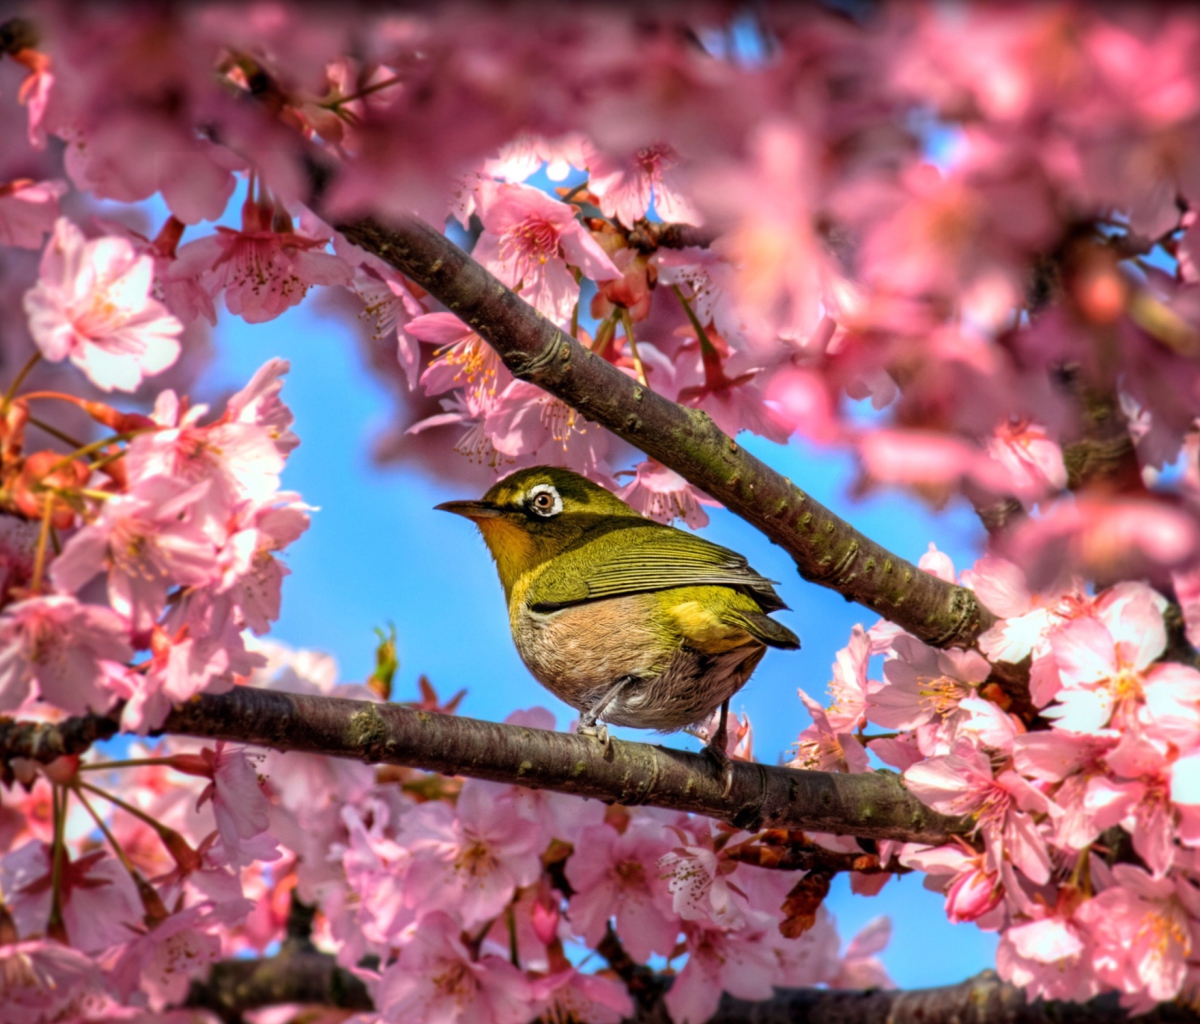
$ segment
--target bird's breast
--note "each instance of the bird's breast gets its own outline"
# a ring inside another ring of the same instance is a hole
[[[670,661],[675,646],[669,633],[661,629],[654,618],[656,604],[651,595],[637,594],[588,602],[546,612],[533,611],[521,600],[514,600],[509,610],[515,647],[534,676],[557,696],[576,707],[586,707],[599,690],[607,689],[613,682],[627,676],[642,678],[660,673]]]

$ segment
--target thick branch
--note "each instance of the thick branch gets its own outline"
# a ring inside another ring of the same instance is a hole
[[[714,817],[749,831],[778,828],[939,844],[970,829],[968,822],[939,815],[906,792],[896,774],[885,772],[851,775],[797,770],[735,761],[731,788],[705,755],[614,739],[607,750],[593,738],[425,712],[397,705],[238,687],[224,695],[202,695],[173,711],[160,732],[240,742],[287,751],[301,751],[418,768],[574,794],[627,805],[652,805]],[[0,759],[37,756],[38,750],[62,750],[65,744],[26,742],[21,729],[32,728],[42,737],[47,727],[10,724],[2,736],[10,746],[0,746]],[[71,719],[64,726],[72,736],[88,728]]]
[[[677,472],[731,509],[789,552],[806,580],[826,586],[868,607],[935,646],[969,646],[993,618],[972,593],[924,572],[872,541],[738,445],[703,412],[677,404],[639,384],[562,332],[439,232],[413,217],[388,228],[368,219],[336,225],[349,240],[386,261],[436,297],[497,350],[513,374],[544,389]]]
[[[778,989],[772,999],[754,1003],[725,995],[709,1024],[863,1024],[1120,1024],[1131,1019],[1112,997],[1102,997],[1083,1004],[1056,1002],[1027,1003],[1021,991],[1001,982],[991,971],[957,985],[912,991],[846,991],[811,989]],[[373,1007],[364,984],[350,972],[336,966],[333,956],[312,952],[285,951],[272,959],[223,961],[215,965],[208,981],[192,985],[186,1005],[213,1010],[226,1021],[237,1021],[244,1012],[282,1003],[312,1004],[370,1011]],[[633,1024],[667,1024],[661,997],[669,987],[670,979],[647,973],[647,998],[638,1002]],[[1138,1020],[1139,1024],[1197,1024],[1197,1015],[1188,1008],[1166,1003]],[[647,971],[629,961],[631,971]]]

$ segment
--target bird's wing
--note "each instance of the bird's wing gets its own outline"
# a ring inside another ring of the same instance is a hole
[[[753,570],[742,555],[684,531],[648,523],[590,539],[556,558],[533,583],[527,598],[530,607],[546,610],[595,599],[681,587],[713,585],[731,587],[751,595],[765,612],[786,608],[769,581]]]

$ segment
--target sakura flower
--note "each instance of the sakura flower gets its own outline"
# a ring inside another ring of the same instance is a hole
[[[445,803],[427,802],[407,815],[402,825],[402,839],[414,853],[407,880],[414,908],[456,910],[466,928],[495,917],[510,900],[515,889],[531,884],[542,871],[539,856],[546,841],[533,822],[517,814],[512,801],[496,798],[504,790],[501,786],[477,780],[467,780],[459,796],[454,813]]]
[[[641,462],[634,472],[634,479],[616,494],[644,515],[659,522],[668,524],[680,518],[691,528],[698,529],[708,524],[709,519],[702,506],[706,505],[720,507],[720,503],[710,498],[670,469],[651,459]]]
[[[1139,999],[1148,1010],[1149,1004],[1174,999],[1182,988],[1192,953],[1200,940],[1200,894],[1192,884],[1181,878],[1153,878],[1136,865],[1116,864],[1112,871],[1114,885],[1084,904],[1076,914],[1088,925],[1095,948],[1093,956],[1094,968],[1102,980]]]
[[[1132,724],[1146,695],[1153,694],[1161,676],[1166,686],[1174,689],[1179,675],[1175,667],[1151,666],[1166,647],[1166,634],[1159,598],[1144,586],[1132,599],[1100,609],[1100,618],[1076,619],[1050,638],[1062,686],[1053,705],[1042,712],[1059,727],[1076,732],[1094,733],[1112,721],[1120,728]],[[1192,691],[1200,697],[1200,674],[1192,670]]]
[[[1028,501],[1062,490],[1067,484],[1067,475],[1060,446],[1047,435],[1045,428],[1033,423],[1021,422],[999,425],[987,442],[988,454],[1008,470],[1013,493]]]
[[[26,179],[19,179],[0,185],[0,244],[33,249],[40,248],[47,233],[53,230],[59,214],[58,200],[66,191],[66,183],[58,180],[36,182]]]
[[[16,710],[29,697],[31,684],[36,684],[41,699],[72,714],[107,710],[117,695],[108,690],[104,662],[123,662],[132,657],[126,621],[110,609],[95,605],[85,605],[68,595],[42,595],[9,605],[0,616],[0,710]]]
[[[425,314],[425,309],[413,294],[407,281],[387,267],[366,263],[355,268],[350,287],[363,303],[362,315],[375,322],[374,340],[382,342],[394,337],[396,342],[396,356],[403,371],[409,388],[415,387],[421,354],[416,335],[409,330],[412,321]],[[341,249],[335,242],[335,249]]]
[[[454,315],[447,313],[433,313],[415,317],[405,330],[415,338],[439,346],[436,355],[420,378],[427,395],[439,394],[457,387],[461,388],[467,407],[473,414],[486,413],[495,406],[497,397],[512,382],[512,377],[495,350]]]
[[[175,586],[202,586],[216,581],[218,568],[213,544],[187,514],[209,488],[207,480],[193,486],[161,476],[142,481],[135,491],[106,500],[97,519],[73,535],[51,567],[51,577],[57,587],[70,592],[77,591],[99,571],[107,570],[109,599],[115,609],[130,620],[135,630],[149,630],[165,607],[168,592]]]
[[[283,378],[290,369],[290,362],[280,358],[273,358],[264,363],[254,374],[246,386],[228,399],[220,422],[224,422],[254,425],[266,429],[281,456],[287,457],[301,442],[291,429],[295,416],[279,396],[283,386]],[[248,494],[255,494],[254,488],[248,488]],[[168,421],[164,426],[172,426]]]
[[[590,175],[587,188],[598,197],[601,210],[609,217],[614,217],[628,228],[647,215],[653,202],[659,219],[667,222],[700,223],[700,217],[679,189],[675,169],[679,162],[678,154],[668,145],[657,145],[640,149],[627,160],[619,161],[598,153],[592,156],[589,163]]]
[[[207,967],[222,956],[223,946],[220,930],[241,924],[252,905],[248,900],[239,900],[221,907],[209,901],[177,911],[153,928],[142,932],[126,945],[109,976],[110,983],[123,1000],[128,1001],[140,988],[153,1010],[158,1011],[182,1001],[193,978],[205,974]]]
[[[425,914],[394,962],[386,968],[373,987],[374,1002],[381,1019],[389,1024],[402,1024],[416,1020],[461,1024],[525,1024],[534,1015],[534,993],[522,972],[507,961],[495,956],[472,957],[460,939],[461,926],[443,912]]]
[[[961,701],[976,694],[979,685],[988,677],[990,666],[976,651],[936,650],[909,636],[901,635],[894,640],[893,648],[897,656],[884,663],[884,685],[871,692],[867,699],[867,718],[874,723],[893,730],[913,730],[932,723],[939,726],[939,735],[943,742],[952,743],[957,725],[968,719],[968,714],[960,710]]]
[[[210,800],[226,856],[233,867],[259,860],[271,860],[279,855],[271,856],[272,842],[253,844],[252,857],[242,850],[247,840],[253,840],[267,830],[269,804],[259,785],[257,774],[244,751],[229,747],[219,740],[214,748],[204,748],[196,755],[179,754],[172,757],[172,764],[177,770],[211,780],[197,801],[197,809]]]
[[[621,835],[608,824],[586,828],[566,864],[566,876],[574,891],[567,911],[572,928],[590,944],[599,942],[615,910],[616,932],[626,950],[638,963],[645,963],[654,953],[668,957],[675,946],[680,924],[666,885],[656,865],[675,843],[671,833],[658,820],[633,820]]]
[[[134,391],[144,378],[166,369],[177,360],[182,324],[151,296],[154,262],[148,255],[136,256],[132,245],[122,238],[106,237],[86,241],[81,231],[65,218],[59,218],[41,261],[38,283],[24,295],[24,305],[31,333],[43,356],[54,362],[69,358],[102,390]]]
[[[1100,984],[1093,969],[1093,950],[1087,928],[1070,911],[1071,900],[1064,900],[1066,913],[1039,910],[1036,919],[1013,925],[1003,932],[997,954],[997,968],[1002,978],[1041,998],[1085,1001],[1098,993]]]
[[[499,397],[483,422],[485,436],[496,452],[513,460],[521,456],[553,462],[595,479],[604,479],[604,460],[609,448],[609,433],[587,423],[576,410],[531,384],[515,379]]]
[[[575,266],[594,281],[616,279],[622,274],[592,236],[576,221],[574,208],[528,186],[485,183],[481,186],[480,216],[485,228],[472,255],[509,287],[516,288],[538,310],[561,327],[567,325],[578,298],[580,288],[567,266]]]
[[[716,1011],[722,992],[746,1000],[763,1000],[773,995],[777,964],[770,933],[774,931],[774,922],[768,914],[755,913],[745,927],[735,931],[726,931],[701,922],[688,923],[685,928],[688,959],[664,999],[674,1024],[704,1024]]]
[[[15,1024],[40,1024],[44,1021],[69,1019],[82,1013],[101,988],[100,972],[95,961],[76,949],[45,939],[17,942],[14,937],[6,937],[0,945],[0,1004],[4,1008],[5,1020]]]
[[[830,716],[822,706],[801,690],[797,692],[814,722],[799,734],[796,757],[787,764],[791,767],[813,770],[846,772],[855,773],[868,771],[870,767],[866,752],[859,738]]]
[[[214,234],[183,245],[170,272],[174,278],[197,277],[213,297],[223,291],[228,312],[241,316],[249,323],[265,323],[301,302],[313,285],[349,285],[352,269],[339,257],[324,251],[329,238],[303,235],[292,230],[289,219],[285,230],[273,230],[272,215],[248,199],[243,208],[243,229],[238,231],[218,225]]]
[[[895,987],[886,970],[875,956],[887,947],[892,931],[891,920],[884,915],[870,920],[850,942],[841,958],[840,968],[836,977],[830,981],[830,987],[836,989],[890,989]]]
[[[75,859],[64,856],[58,876],[61,889],[62,920],[70,946],[86,953],[96,953],[127,940],[133,927],[142,921],[143,905],[126,869],[104,850],[96,850]],[[0,861],[0,885],[20,936],[32,936],[44,932],[52,903],[53,857],[51,844],[33,841],[5,855]]]
[[[1004,889],[998,870],[987,867],[987,856],[963,845],[951,845],[933,848],[905,849],[898,859],[906,866],[915,868],[926,873],[926,887],[945,894],[945,910],[950,923],[977,922],[985,928],[985,920],[1003,901]]]
[[[727,877],[736,862],[721,862],[713,851],[703,847],[688,845],[674,849],[659,859],[658,866],[666,878],[668,891],[672,899],[672,910],[684,921],[697,921],[723,928],[739,928],[745,924],[745,897],[740,901],[733,899],[737,888]]]
[[[1039,884],[1049,880],[1050,860],[1045,839],[1032,814],[1049,815],[1052,810],[1052,802],[1014,771],[1004,769],[996,776],[984,752],[961,742],[950,754],[931,758],[908,768],[904,774],[905,786],[923,802],[941,813],[958,815],[973,814],[997,865],[1004,855],[1032,881]]]
[[[626,988],[615,980],[597,975],[585,974],[571,967],[532,982],[532,995],[537,1007],[537,1019],[587,1022],[591,1024],[616,1024],[635,1015],[635,1006]]]

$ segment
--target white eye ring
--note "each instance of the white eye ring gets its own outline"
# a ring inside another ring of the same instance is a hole
[[[561,497],[554,486],[549,484],[538,484],[529,489],[525,497],[524,505],[536,514],[542,517],[548,518],[561,513],[563,507]]]

